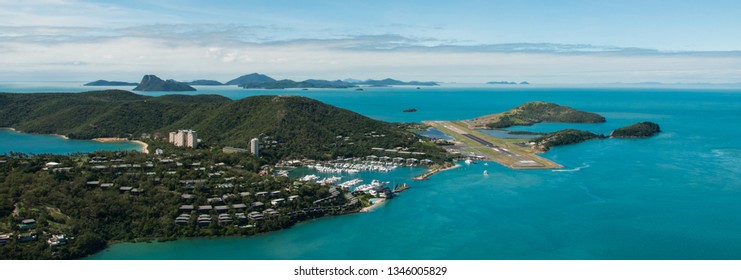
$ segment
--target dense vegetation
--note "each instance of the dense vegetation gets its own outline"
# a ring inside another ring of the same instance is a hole
[[[205,150],[195,150],[184,153],[182,148],[179,153],[161,157],[133,152],[100,152],[88,155],[65,156],[55,155],[42,155],[30,157],[19,154],[0,156],[0,235],[11,234],[10,238],[0,243],[0,259],[63,259],[80,258],[99,251],[112,242],[148,241],[155,239],[163,241],[183,237],[237,235],[247,235],[286,228],[299,221],[321,216],[355,212],[363,203],[351,204],[342,194],[331,200],[316,201],[330,196],[330,188],[313,183],[295,182],[291,179],[257,174],[262,163],[259,159],[239,154],[212,153]],[[214,209],[203,212],[197,209],[185,211],[179,209],[181,205],[224,205],[231,206],[225,211]],[[279,212],[256,219],[237,220],[238,213],[260,212],[272,208]],[[46,242],[50,236],[65,234],[69,240],[66,245],[52,246]],[[181,214],[192,214],[185,225],[177,225],[174,219]],[[195,218],[204,213],[210,216],[210,224],[198,225]],[[271,205],[271,199],[297,197],[293,200],[277,206]],[[35,225],[27,229],[19,225],[23,219],[36,219]],[[223,223],[216,219],[221,212],[234,219]],[[120,190],[126,186],[137,188],[138,192]],[[277,192],[260,197],[257,192]],[[261,202],[266,206],[253,206],[252,202]],[[54,167],[48,167],[48,162],[60,163]],[[20,236],[34,237],[29,240],[20,240]],[[232,207],[244,203],[246,208]],[[100,182],[91,186],[90,181]],[[105,182],[113,185],[104,187]]]
[[[158,77],[154,75],[145,75],[140,83],[132,90],[139,91],[195,91],[197,90],[186,83],[178,82],[174,80],[163,80]]]
[[[559,131],[555,132],[546,134],[535,139],[533,141],[536,145],[536,149],[543,151],[547,151],[551,148],[557,146],[574,144],[583,142],[588,140],[595,139],[602,139],[607,138],[603,135],[596,134],[586,131],[582,131],[574,129],[566,129]]]
[[[491,129],[503,128],[520,125],[531,125],[536,123],[545,122],[578,123],[598,123],[605,122],[605,118],[598,114],[581,111],[568,107],[546,102],[528,102],[505,112],[497,114],[484,116],[472,120],[474,125]]]
[[[610,135],[611,137],[622,138],[636,138],[649,137],[655,135],[661,131],[659,125],[655,123],[651,122],[641,122],[632,125],[616,129]]]
[[[23,94],[0,94],[0,127],[12,127],[24,132],[67,135],[71,138],[86,139],[101,137],[137,138],[144,133],[166,138],[167,132],[179,129],[195,129],[205,145],[219,148],[223,146],[247,147],[250,139],[268,137],[273,144],[262,150],[265,156],[276,159],[297,158],[329,159],[339,156],[361,156],[371,154],[371,148],[378,147],[386,149],[403,148],[411,152],[423,152],[436,161],[445,157],[444,151],[433,144],[419,141],[420,137],[393,124],[373,120],[353,112],[303,97],[291,96],[256,96],[234,101],[218,95],[168,95],[156,97],[143,96],[124,91],[110,90],[97,92],[75,93]]]

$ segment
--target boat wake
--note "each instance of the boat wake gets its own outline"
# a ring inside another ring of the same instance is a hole
[[[588,164],[585,164],[585,165],[571,169],[564,169],[552,170],[552,172],[576,172],[586,168],[592,167]]]

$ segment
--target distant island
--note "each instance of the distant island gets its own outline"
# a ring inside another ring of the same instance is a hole
[[[380,86],[436,86],[440,85],[436,82],[423,82],[415,81],[405,82],[389,78],[381,80],[374,80],[370,79],[365,81],[357,81],[353,83],[357,85]]]
[[[276,80],[266,75],[258,73],[254,73],[250,74],[247,74],[231,80],[225,83],[225,85],[236,85],[238,86],[248,84],[255,84],[268,83],[275,82]]]
[[[523,81],[519,83],[515,82],[507,81],[490,81],[492,82],[488,82],[485,84],[494,85],[529,85],[530,83],[526,81]]]
[[[409,113],[413,112],[417,112],[417,109],[413,108],[408,108],[410,109],[406,109],[401,112]]]
[[[287,79],[282,80],[274,81],[271,82],[253,83],[242,84],[239,86],[248,89],[252,88],[269,89],[305,88],[348,88],[357,87],[357,85],[349,83],[344,82],[339,80],[332,81],[324,80],[319,80],[311,79],[299,82]]]
[[[132,83],[101,80],[96,81],[85,84],[85,86],[137,86],[134,91],[195,91],[196,89],[188,86],[194,85],[201,86],[210,86],[233,85],[248,89],[289,89],[298,88],[302,89],[317,88],[355,88],[359,86],[375,87],[398,86],[436,86],[440,84],[433,82],[424,82],[414,81],[406,82],[389,78],[381,80],[374,80],[370,79],[363,81],[355,79],[335,80],[309,79],[301,81],[296,81],[288,79],[277,80],[264,74],[256,73],[252,73],[235,78],[224,83],[214,80],[201,79],[188,82],[178,82],[174,80],[163,80],[153,75],[145,75],[141,83]]]
[[[90,82],[83,85],[84,86],[136,86],[139,84],[137,83],[136,83],[117,81],[97,80],[97,81]]]
[[[542,102],[529,102],[502,113],[495,114],[479,117],[469,121],[470,124],[478,128],[495,129],[504,128],[512,126],[523,126],[532,125],[536,123],[545,122],[578,123],[600,123],[605,122],[605,118],[598,114],[581,111],[568,107],[552,103]]]
[[[195,80],[191,82],[186,83],[189,85],[210,86],[219,86],[223,85],[221,82],[213,80]]]
[[[187,84],[182,82],[178,82],[174,80],[163,80],[158,77],[154,75],[146,75],[142,79],[142,81],[132,90],[137,91],[196,91],[196,89]]]
[[[649,137],[653,136],[657,134],[661,131],[659,125],[655,123],[646,121],[638,123],[628,126],[616,129],[610,135],[611,137],[618,138],[642,138]]]

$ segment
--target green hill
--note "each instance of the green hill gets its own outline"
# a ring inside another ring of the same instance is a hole
[[[605,122],[605,118],[598,114],[581,111],[569,107],[547,102],[529,102],[502,113],[494,114],[480,117],[470,121],[474,126],[479,127],[492,129],[503,128],[520,125],[531,125],[536,123],[545,122],[576,123],[598,123]]]
[[[156,97],[144,96],[121,90],[108,90],[94,92],[74,93],[12,94],[0,93],[0,127],[12,127],[24,132],[67,135],[71,138],[86,139],[101,137],[124,137],[135,138],[144,133],[165,136],[170,131],[181,129],[194,129],[207,146],[217,147],[224,146],[247,147],[251,138],[266,136],[277,142],[272,147],[263,149],[262,154],[274,158],[309,158],[324,159],[339,156],[359,156],[371,154],[373,147],[390,148],[406,148],[411,152],[420,152],[442,157],[443,153],[436,145],[419,142],[420,137],[393,124],[374,120],[350,111],[325,104],[309,98],[294,96],[256,96],[234,101],[218,95],[167,95]]]

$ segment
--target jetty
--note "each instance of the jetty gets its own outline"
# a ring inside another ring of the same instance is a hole
[[[549,169],[562,168],[562,165],[536,155],[537,150],[529,146],[522,143],[526,139],[509,139],[497,138],[472,128],[460,121],[424,121],[424,123],[433,127],[454,138],[456,143],[448,150],[458,154],[462,157],[490,160],[513,169]],[[423,180],[436,172],[429,174],[426,173],[414,179],[418,180]]]

